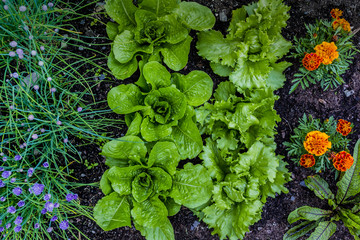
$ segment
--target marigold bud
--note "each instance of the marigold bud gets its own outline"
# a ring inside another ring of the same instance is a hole
[[[315,159],[313,155],[309,154],[305,154],[301,156],[300,161],[300,165],[306,168],[309,168],[315,165]]]
[[[351,131],[352,130],[351,123],[352,122],[345,121],[347,120],[339,119],[337,125],[336,131],[343,135],[343,136],[347,136]]]

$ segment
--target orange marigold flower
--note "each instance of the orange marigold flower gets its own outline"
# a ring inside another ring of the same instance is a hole
[[[336,154],[334,159],[333,160],[333,164],[336,169],[340,171],[345,171],[349,169],[353,165],[354,161],[353,157],[348,153],[344,151],[342,151]]]
[[[322,63],[323,59],[315,53],[309,53],[307,54],[306,54],[302,61],[303,65],[307,70],[312,71],[317,69],[321,63]]]
[[[329,136],[325,133],[323,133],[319,131],[313,131],[308,133],[303,144],[306,151],[317,156],[320,156],[327,152],[327,150],[331,148],[331,142],[328,141]]]
[[[340,27],[344,30],[348,32],[350,32],[351,31],[350,24],[347,20],[343,19],[336,19],[332,24],[333,29],[335,30],[339,27]]]
[[[306,168],[309,168],[315,165],[315,159],[313,155],[309,154],[305,154],[301,156],[300,161],[300,165]]]
[[[322,43],[318,45],[313,49],[315,50],[317,55],[321,57],[323,59],[322,63],[326,65],[330,64],[336,59],[339,57],[339,53],[335,50],[337,50],[337,46],[333,43],[335,42],[327,43],[329,42],[322,42]]]
[[[345,121],[347,120],[339,119],[337,125],[336,131],[343,135],[343,136],[347,136],[351,131],[352,130],[351,123],[352,122]]]
[[[333,18],[336,19],[338,19],[341,15],[342,17],[343,11],[340,10],[336,8],[334,9],[332,9],[330,13]]]

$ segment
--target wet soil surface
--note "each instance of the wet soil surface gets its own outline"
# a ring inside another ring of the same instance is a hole
[[[281,239],[286,231],[291,227],[287,222],[287,217],[290,212],[299,207],[305,205],[327,208],[327,203],[316,198],[312,192],[299,184],[308,176],[315,172],[297,166],[291,162],[282,143],[288,141],[293,129],[297,126],[298,119],[305,113],[324,120],[332,116],[336,119],[342,118],[351,122],[355,125],[354,132],[351,136],[352,140],[350,149],[352,150],[356,140],[360,138],[360,55],[357,54],[352,65],[344,76],[345,84],[335,89],[325,92],[318,86],[312,86],[305,90],[298,88],[292,95],[288,94],[294,74],[300,65],[299,61],[291,58],[286,59],[294,64],[285,71],[287,80],[283,88],[275,93],[281,97],[275,104],[275,108],[282,119],[278,124],[276,140],[278,154],[285,156],[285,160],[289,163],[288,168],[292,175],[293,180],[286,185],[289,190],[288,194],[282,194],[274,199],[269,197],[263,210],[262,219],[251,227],[244,239],[250,240],[260,239],[264,240],[269,239],[274,240]],[[360,2],[347,0],[285,0],[284,2],[291,7],[288,25],[283,31],[283,35],[287,40],[292,40],[293,36],[304,36],[305,32],[304,23],[314,23],[316,18],[330,20],[330,12],[332,8],[338,8],[344,11],[344,17],[356,28],[360,27]],[[199,222],[189,209],[183,208],[178,214],[170,218],[177,240],[206,240],[219,239],[217,235],[213,236],[204,222]],[[132,228],[126,227],[107,232],[100,229],[94,221],[81,217],[73,219],[77,227],[91,239],[98,240],[134,240],[144,239],[139,232]],[[73,165],[75,177],[82,183],[98,182],[107,167],[104,163],[105,159],[99,155],[100,149],[97,145],[93,144],[88,146],[78,148],[84,160],[87,159],[90,163],[98,163],[99,165],[91,169],[81,164]],[[227,28],[231,17],[231,11],[251,2],[243,0],[193,0],[210,8],[216,16],[217,22],[215,28],[224,32]],[[209,74],[216,84],[226,79],[213,74],[208,62],[197,55],[195,46],[196,34],[190,33],[194,38],[188,64],[182,72],[186,73],[195,70],[202,70]],[[94,187],[84,187],[77,190],[82,204],[93,207],[104,196],[99,189]],[[105,27],[99,22],[91,24],[92,20],[73,22],[76,29],[90,36],[106,36]],[[136,75],[125,81],[118,81],[107,74],[107,80],[98,84],[95,92],[97,101],[106,100],[106,94],[113,86],[134,81],[137,79]],[[110,51],[109,41],[95,38],[85,39],[93,48],[106,54]],[[338,224],[337,232],[330,239],[354,239],[342,224]],[[100,3],[90,5],[84,10],[83,14],[97,13],[103,11]],[[333,174],[324,173],[320,175],[331,184],[332,191],[337,192]],[[112,130],[110,137],[119,137],[127,131]],[[109,19],[103,14],[95,14],[94,17],[106,23]],[[353,39],[355,45],[359,48],[360,32]],[[73,49],[86,57],[86,52],[79,49]],[[118,114],[109,114],[108,117],[119,119]],[[98,62],[106,69],[106,60]],[[345,91],[350,91],[352,95],[346,96]],[[99,46],[95,44],[108,44]]]

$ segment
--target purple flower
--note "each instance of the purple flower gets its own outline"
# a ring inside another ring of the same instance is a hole
[[[50,202],[46,202],[44,206],[44,207],[48,212],[52,212],[55,206],[54,207],[54,203]]]
[[[39,85],[34,85],[33,89],[34,87],[34,90],[38,91],[37,90],[39,89]]]
[[[43,5],[42,8],[43,11],[47,11],[48,9],[46,5]]]
[[[11,227],[11,223],[7,223],[6,226],[7,230],[8,229]]]
[[[65,220],[61,222],[60,223],[59,225],[60,229],[64,230],[68,229],[69,225],[68,221]]]
[[[14,214],[16,212],[16,208],[13,206],[9,206],[7,210],[7,212],[12,213],[10,214]]]
[[[33,134],[32,137],[32,139],[36,140],[38,137],[38,135],[37,134]]]
[[[12,75],[14,78],[18,78],[19,76],[20,75],[16,72],[15,71]]]
[[[18,55],[19,59],[23,59],[25,57],[22,55]]]
[[[79,195],[70,193],[66,195],[66,201],[71,202],[69,201],[75,200],[79,197],[77,196]]]
[[[57,29],[53,30],[57,33],[59,32],[59,29]]]
[[[8,10],[9,9],[8,5],[5,5],[2,7],[6,10]]]
[[[48,162],[44,162],[43,165],[43,167],[48,168],[49,167],[49,163]]]
[[[78,107],[77,110],[79,112],[80,112],[84,109],[82,107]]]
[[[26,7],[24,6],[20,6],[19,9],[20,12],[25,12],[26,11]]]
[[[65,143],[68,143],[68,138],[66,138],[62,141]]]
[[[40,46],[40,50],[44,51],[45,50],[44,46]]]
[[[52,79],[53,78],[49,77],[48,76],[47,81],[52,81]]]
[[[18,187],[15,187],[13,190],[13,194],[15,194],[17,196],[21,195],[22,191],[22,188]]]
[[[13,173],[10,171],[4,171],[1,176],[6,179],[7,178]]]
[[[55,203],[54,206],[56,208],[57,208],[61,205],[59,203]]]
[[[7,161],[7,157],[6,156],[2,158],[3,161]]]
[[[0,188],[5,187],[5,183],[1,180],[0,181]]]
[[[54,88],[52,88],[49,90],[53,93],[56,92],[56,88],[52,87]]]
[[[10,57],[15,57],[16,55],[17,54],[13,51],[10,51],[9,54]]]
[[[29,37],[29,40],[32,40],[33,38],[33,36],[31,34]]]
[[[45,186],[42,184],[36,183],[29,189],[30,193],[34,193],[36,195],[40,195],[43,191]]]
[[[27,172],[28,177],[31,177],[33,175],[34,171],[34,169],[33,168],[29,168]]]
[[[37,229],[41,226],[40,225],[39,223],[35,223],[34,226],[35,229]]]
[[[17,225],[20,225],[22,223],[23,219],[23,217],[19,216],[17,216],[14,222],[16,226]]]
[[[43,129],[42,127],[40,130],[41,133],[44,133],[45,131],[44,127]]]
[[[16,52],[18,55],[23,55],[23,53],[24,53],[22,49],[17,49]]]
[[[36,54],[37,54],[35,50],[32,50],[31,53],[32,56],[36,56]]]
[[[56,124],[60,126],[62,123],[59,119],[56,123]]]
[[[33,119],[34,121],[34,114],[33,116],[32,114],[28,116],[28,120],[32,121]]]
[[[23,229],[22,228],[21,226],[17,226],[14,228],[14,232],[18,233],[19,232]]]
[[[0,167],[0,171],[4,171],[4,168],[2,167]]]
[[[41,210],[41,214],[44,214],[42,215],[46,214],[47,211],[46,208],[44,208]]]
[[[14,183],[16,180],[16,178],[11,178],[10,181],[12,183]]]
[[[16,47],[17,46],[17,42],[15,41],[11,41],[9,45],[12,47]]]
[[[0,232],[3,232],[4,231],[4,227],[0,227]]]
[[[0,197],[0,201],[3,202],[7,201],[6,200],[6,197]]]
[[[43,199],[46,201],[49,201],[51,197],[51,194],[45,194]]]
[[[43,66],[44,64],[44,62],[43,61],[39,61],[38,64],[39,66]]]
[[[51,227],[50,226],[47,230],[48,233],[52,232],[53,228]]]
[[[23,207],[25,205],[25,201],[21,200],[17,203],[18,207]]]
[[[49,7],[53,7],[55,5],[51,2],[49,3],[48,4]]]
[[[49,220],[52,222],[56,221],[58,218],[56,215],[54,216]]]
[[[21,160],[22,158],[22,156],[20,155],[15,155],[14,160],[17,161]]]

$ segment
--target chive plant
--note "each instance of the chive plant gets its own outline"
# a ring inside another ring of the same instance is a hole
[[[83,184],[69,181],[72,179],[70,165],[82,159],[76,149],[74,139],[79,138],[88,142],[102,141],[106,138],[99,134],[106,132],[107,127],[117,125],[115,120],[108,120],[105,116],[109,111],[97,107],[100,103],[94,101],[93,88],[100,82],[95,82],[86,69],[104,69],[95,62],[105,56],[95,50],[92,58],[84,58],[64,46],[77,47],[85,43],[69,23],[73,20],[85,16],[75,13],[82,8],[82,2],[73,5],[56,0],[51,2],[36,0],[29,1],[23,0],[16,1],[4,0],[0,4],[0,143],[0,239],[67,239],[72,236],[76,238],[79,232],[85,237],[68,218],[83,215],[92,218],[89,209],[80,205],[80,200],[72,191]]]

